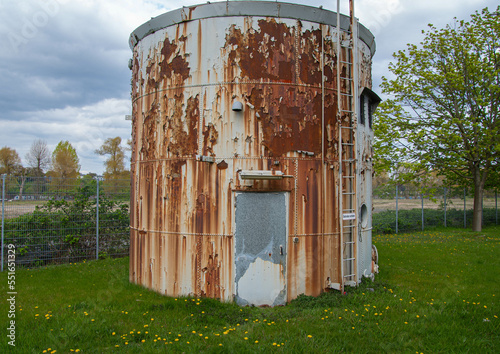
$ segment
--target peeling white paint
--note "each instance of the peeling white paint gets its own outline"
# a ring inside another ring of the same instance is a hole
[[[255,262],[251,263],[246,271],[237,284],[238,296],[249,303],[258,306],[266,305],[271,306],[276,305],[275,302],[279,295],[285,288],[285,279],[283,273],[282,265],[274,263],[270,261],[266,261],[258,257]],[[267,279],[264,283],[263,279]]]

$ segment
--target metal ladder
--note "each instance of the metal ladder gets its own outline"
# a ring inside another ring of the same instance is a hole
[[[339,140],[338,144],[339,160],[339,200],[340,239],[341,247],[341,289],[344,293],[344,286],[353,286],[357,285],[356,254],[356,197],[356,182],[355,175],[356,171],[355,126],[355,110],[357,98],[355,92],[354,70],[356,70],[354,59],[357,36],[356,26],[357,22],[354,16],[354,7],[353,0],[349,0],[350,10],[350,27],[347,33],[349,38],[344,38],[340,25],[340,0],[337,0],[337,86],[338,110],[337,117],[339,124]]]

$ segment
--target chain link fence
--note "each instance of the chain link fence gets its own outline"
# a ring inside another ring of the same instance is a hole
[[[7,260],[7,250],[15,248],[15,261],[17,265],[31,267],[49,264],[74,262],[90,259],[129,256],[129,216],[130,180],[106,179],[96,176],[85,176],[77,179],[45,177],[16,177],[3,175],[0,181],[2,189],[2,272]],[[467,189],[459,189],[439,188],[425,194],[417,187],[400,185],[385,185],[374,188],[373,233],[392,233],[421,231],[438,227],[470,227],[472,223],[473,205],[473,197]],[[483,200],[483,226],[498,224],[498,197],[496,191],[486,191]]]
[[[90,259],[127,256],[129,251],[129,208],[130,180],[106,179],[96,176],[85,176],[77,179],[45,177],[19,177],[2,175],[0,183],[2,188],[2,271],[6,261],[7,249],[15,248],[15,262],[18,266],[33,267],[49,264],[74,262]]]
[[[374,210],[373,217],[373,233],[390,233],[422,231],[438,227],[471,227],[473,218],[473,192],[465,188],[449,188],[445,187],[429,189],[424,193],[420,187],[401,185],[385,185],[374,188],[373,203]],[[483,212],[482,222],[483,226],[498,225],[498,191],[485,191],[482,202]]]

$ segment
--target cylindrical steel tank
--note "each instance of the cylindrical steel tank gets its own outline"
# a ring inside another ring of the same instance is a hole
[[[368,30],[355,22],[351,39],[349,17],[340,15],[340,43],[337,37],[337,14],[320,8],[276,2],[237,1],[205,4],[178,9],[152,19],[135,30],[130,36],[133,104],[130,280],[169,296],[206,296],[242,304],[265,305],[283,304],[301,294],[317,295],[329,288],[339,289],[359,282],[362,276],[372,275],[371,262],[371,112],[379,99],[371,90],[371,58],[375,50],[374,38]]]

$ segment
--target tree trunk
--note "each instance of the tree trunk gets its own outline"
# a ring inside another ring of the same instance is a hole
[[[21,177],[21,182],[19,192],[19,200],[22,200],[23,195],[23,191],[26,178],[26,176],[24,173]]]
[[[483,211],[482,206],[482,202],[484,191],[484,178],[482,178],[480,169],[476,165],[473,172],[474,174],[474,207],[473,212],[472,231],[482,231],[482,217]]]

